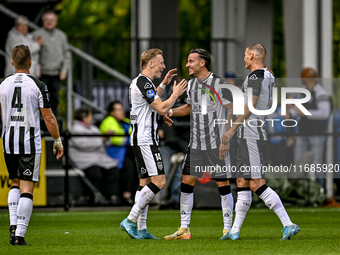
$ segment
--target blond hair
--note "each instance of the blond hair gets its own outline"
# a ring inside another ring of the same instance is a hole
[[[149,61],[153,58],[158,55],[163,55],[163,53],[160,49],[156,48],[152,48],[154,49],[149,49],[145,51],[141,54],[141,60],[140,58],[142,70],[146,68]]]

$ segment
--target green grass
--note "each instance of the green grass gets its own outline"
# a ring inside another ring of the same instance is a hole
[[[275,214],[267,209],[251,209],[248,213],[241,232],[241,241],[223,241],[217,240],[221,237],[223,228],[221,211],[193,210],[191,228],[192,239],[167,241],[163,240],[133,240],[119,228],[119,222],[127,216],[127,211],[75,212],[33,212],[33,213],[25,240],[33,246],[27,247],[14,247],[9,244],[9,224],[8,213],[0,213],[0,254],[145,254],[275,254],[340,254],[339,240],[340,236],[340,209],[304,208],[300,209],[287,209],[291,219],[300,226],[301,232],[291,240],[287,241],[281,240],[282,235],[281,231],[282,226]],[[148,218],[148,228],[151,233],[159,237],[173,233],[179,227],[180,221],[179,211],[150,211]]]

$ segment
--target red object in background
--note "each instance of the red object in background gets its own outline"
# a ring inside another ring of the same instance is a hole
[[[203,184],[207,183],[211,181],[211,176],[209,172],[205,172],[204,174],[203,172],[202,178],[198,178],[199,182],[202,184]]]

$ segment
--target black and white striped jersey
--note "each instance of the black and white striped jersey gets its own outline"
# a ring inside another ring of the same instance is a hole
[[[206,80],[200,82],[195,78],[189,80],[187,91],[187,103],[190,104],[191,110],[191,127],[189,147],[192,149],[207,150],[219,148],[226,125],[214,125],[214,120],[220,119],[225,120],[227,116],[225,107],[223,106],[232,102],[232,93],[227,89],[217,88],[216,84],[226,84],[224,80],[212,73],[210,75]]]
[[[159,140],[157,132],[158,124],[157,122],[158,114],[154,108],[150,104],[158,98],[157,90],[151,79],[146,76],[141,74],[132,81],[129,89],[130,107],[130,116],[132,128],[132,132],[130,137],[130,141],[132,146],[148,145],[159,145]]]
[[[23,73],[15,73],[1,80],[0,87],[1,116],[2,120],[2,127],[3,151],[8,154],[26,154],[41,153],[40,115],[40,108],[50,108],[50,105],[47,94],[47,86],[42,82],[33,76]]]
[[[256,110],[267,110],[271,107],[272,91],[275,84],[275,79],[272,73],[266,68],[260,68],[248,74],[242,86],[242,90],[244,97],[244,103],[246,104],[248,101],[248,88],[252,87],[252,96],[258,96],[258,100],[256,106]],[[245,125],[240,125],[238,129],[238,137],[246,139],[249,138],[259,140],[267,140],[267,135],[265,129],[265,115],[257,115],[252,113],[249,118],[245,121]]]

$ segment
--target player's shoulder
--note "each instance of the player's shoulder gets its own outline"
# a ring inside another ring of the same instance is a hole
[[[257,69],[252,72],[248,74],[248,79],[250,80],[254,80],[263,79],[265,76],[266,69],[262,68],[258,69]]]
[[[139,89],[141,89],[148,90],[153,88],[154,87],[152,81],[150,79],[143,75],[141,75],[136,78],[136,84]]]
[[[47,86],[41,81],[34,76],[29,74],[28,73],[27,78],[30,80],[40,89],[38,90],[45,91],[47,90]]]
[[[211,73],[211,78],[218,79],[224,81],[224,79],[223,79],[219,76],[214,73]]]
[[[4,82],[9,78],[12,76],[14,76],[13,72],[12,74],[10,74],[0,80],[0,85]]]

